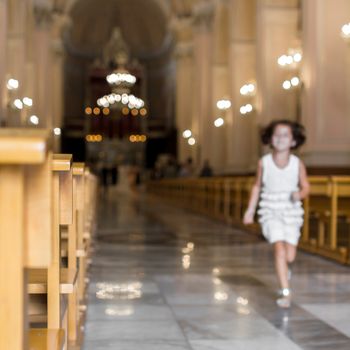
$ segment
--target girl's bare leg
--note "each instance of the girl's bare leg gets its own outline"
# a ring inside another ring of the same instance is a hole
[[[274,245],[275,261],[275,266],[279,282],[282,289],[288,288],[289,290],[288,273],[287,254],[287,250],[285,242],[281,241],[277,241]]]
[[[291,244],[287,243],[285,243],[287,259],[288,264],[292,264],[295,260],[297,251],[297,247]]]

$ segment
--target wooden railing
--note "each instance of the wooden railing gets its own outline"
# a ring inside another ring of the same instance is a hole
[[[0,129],[0,311],[0,349],[22,350],[57,349],[68,349],[68,343],[79,345],[79,332],[83,316],[85,281],[86,263],[94,223],[96,187],[96,179],[80,164],[73,163],[71,155],[51,154],[49,133],[42,130],[28,130]],[[88,199],[84,196],[89,193]]]
[[[350,176],[312,176],[308,178],[311,186],[310,196],[304,201],[305,221],[300,242],[300,247],[305,250],[350,265]],[[192,178],[184,179],[166,179],[147,183],[148,192],[158,195],[182,207],[228,223],[241,226],[243,213],[247,206],[251,189],[254,182],[254,177],[230,177],[199,179]],[[247,228],[260,235],[260,229],[257,223]]]

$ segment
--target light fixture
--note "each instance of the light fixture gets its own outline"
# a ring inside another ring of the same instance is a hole
[[[56,136],[60,136],[61,134],[61,129],[57,127],[53,129],[54,135]]]
[[[227,99],[222,99],[218,101],[217,102],[217,108],[221,110],[226,110],[230,108],[231,106],[231,101]]]
[[[39,118],[35,115],[31,115],[33,116],[30,116],[29,120],[32,124],[37,125],[39,124]]]
[[[113,105],[120,106],[126,105],[127,106],[131,109],[136,108],[136,109],[140,109],[144,107],[145,103],[142,99],[137,97],[132,94],[123,93],[122,95],[114,93],[110,94],[102,97],[97,100],[97,105],[101,107],[107,108],[109,107],[113,108]]]
[[[97,105],[101,107],[122,110],[126,105],[131,110],[135,109],[139,110],[145,106],[145,103],[142,99],[130,94],[130,89],[137,83],[137,77],[126,68],[129,58],[128,50],[119,28],[114,28],[112,35],[112,40],[116,40],[115,44],[116,50],[113,54],[113,58],[117,68],[114,69],[112,73],[107,75],[106,80],[111,87],[112,93],[102,97],[97,100]]]
[[[344,24],[341,29],[341,34],[340,34],[342,38],[344,38],[346,40],[350,40],[350,23],[346,23],[348,24]]]
[[[133,143],[136,142],[141,142],[143,143],[147,141],[147,136],[145,135],[130,135],[129,137],[129,141]]]
[[[185,138],[189,138],[193,135],[192,134],[191,130],[188,129],[183,132],[183,137]]]
[[[111,85],[118,85],[116,86],[123,85],[127,85],[125,86],[131,87],[135,84],[137,80],[135,76],[126,71],[116,71],[106,77],[107,82]]]
[[[87,137],[85,138],[87,142],[101,142],[103,139],[102,135],[98,134],[97,135],[91,134],[85,136]]]
[[[240,89],[240,94],[243,96],[253,96],[255,95],[256,87],[255,83],[246,83],[248,84],[244,84]]]
[[[224,119],[220,117],[221,118],[217,118],[214,122],[215,127],[222,127],[220,126],[224,125]]]
[[[93,112],[91,107],[86,107],[85,110],[85,114],[89,115],[93,114],[91,113]]]
[[[301,82],[300,83],[300,78],[299,78],[295,76],[289,80],[285,80],[282,85],[283,89],[288,90],[295,88],[299,86]]]
[[[243,115],[248,114],[246,113],[251,113],[253,110],[253,106],[251,104],[247,104],[245,105],[240,107],[240,113]]]
[[[300,81],[301,80],[297,77],[293,77],[291,80],[291,85],[295,87],[299,85]]]
[[[277,62],[281,67],[291,69],[295,69],[302,60],[302,53],[301,49],[297,49],[289,48],[287,54],[282,55],[278,58]]]
[[[7,89],[10,90],[15,90],[19,88],[19,81],[15,79],[11,78],[7,81]]]
[[[32,99],[28,97],[24,97],[22,100],[23,104],[26,106],[31,107],[33,105],[33,101]]]
[[[289,80],[285,80],[282,85],[285,90],[287,90],[291,89],[292,85],[290,81]]]
[[[15,99],[13,103],[14,107],[19,110],[22,110],[24,106],[22,101],[19,99]]]
[[[188,139],[188,144],[192,146],[195,145],[196,141],[195,138],[191,137]]]

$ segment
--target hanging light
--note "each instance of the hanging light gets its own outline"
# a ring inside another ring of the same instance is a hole
[[[126,71],[116,71],[111,74],[107,75],[106,79],[109,84],[113,86],[115,85],[119,86],[120,85],[124,85],[128,87],[132,87],[136,82],[136,80],[137,80],[135,76]]]

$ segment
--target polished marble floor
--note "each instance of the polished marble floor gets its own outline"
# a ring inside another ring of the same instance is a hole
[[[329,349],[350,350],[350,268],[310,255],[300,252],[293,273],[293,304],[290,310],[279,310],[274,301],[277,287],[273,266],[271,247],[259,237],[168,205],[160,200],[142,195],[110,193],[107,197],[101,199],[99,209],[99,222],[90,271],[90,280],[84,350],[233,350],[270,350]]]

